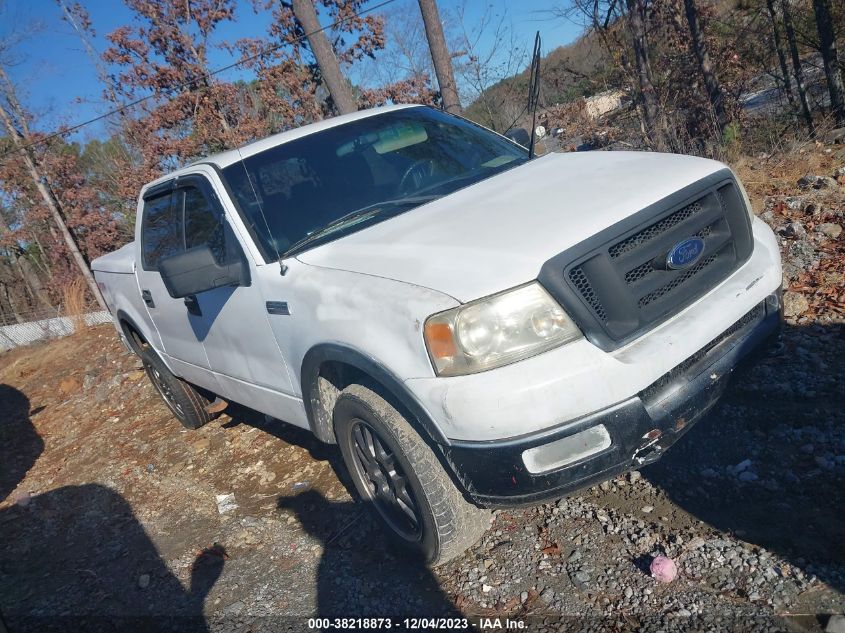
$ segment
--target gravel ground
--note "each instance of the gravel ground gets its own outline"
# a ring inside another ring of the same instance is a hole
[[[377,526],[336,473],[339,455],[302,431],[236,407],[196,433],[182,429],[159,400],[133,357],[122,350],[108,327],[0,355],[0,607],[10,632],[56,630],[190,630],[235,631],[304,630],[309,617],[468,615],[474,618],[510,618],[533,630],[743,630],[834,631],[845,608],[845,442],[844,321],[815,280],[836,273],[829,260],[844,239],[830,225],[843,216],[841,202],[835,181],[817,189],[814,182],[787,195],[768,197],[761,215],[776,228],[783,242],[790,317],[780,345],[738,377],[719,406],[655,464],[554,503],[527,509],[499,511],[482,541],[459,559],[432,571],[390,553]],[[659,554],[673,559],[679,572],[673,583],[657,582],[648,569]],[[807,205],[821,205],[820,218],[806,212]]]

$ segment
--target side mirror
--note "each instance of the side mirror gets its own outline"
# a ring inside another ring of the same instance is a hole
[[[248,267],[243,257],[235,257],[228,263],[219,265],[211,249],[206,243],[176,255],[163,259],[159,263],[159,269],[163,282],[172,298],[181,298],[219,287],[230,286],[249,286],[251,282]]]
[[[513,128],[507,131],[504,135],[509,139],[522,146],[528,148],[531,140],[529,132],[523,128]]]

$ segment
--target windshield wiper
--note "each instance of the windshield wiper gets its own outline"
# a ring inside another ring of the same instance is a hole
[[[348,213],[313,231],[294,243],[282,253],[281,258],[287,257],[304,246],[346,225],[355,220],[368,216],[374,216],[387,209],[410,204],[421,204],[443,196],[437,195],[416,196],[378,202]]]

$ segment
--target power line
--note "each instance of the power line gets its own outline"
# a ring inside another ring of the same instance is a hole
[[[230,64],[204,74],[196,78],[171,87],[171,91],[179,90],[208,79],[218,74],[265,56],[279,49],[301,41],[313,35],[335,27],[351,20],[389,5],[396,0],[385,0],[373,6],[316,30],[297,37],[292,42],[285,42],[268,47],[252,55],[238,60]],[[52,139],[70,134],[86,126],[120,113],[155,97],[155,93],[137,99],[105,113],[60,131],[48,135],[38,140],[8,151],[0,156],[1,160],[16,153],[47,142]]]

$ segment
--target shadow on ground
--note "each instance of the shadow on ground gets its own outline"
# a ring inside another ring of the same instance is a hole
[[[842,509],[845,505],[845,479],[842,466],[834,459],[843,452],[845,384],[840,380],[845,371],[845,328],[814,326],[809,328],[785,327],[782,347],[737,374],[723,401],[659,461],[641,472],[653,483],[663,489],[674,503],[701,521],[782,556],[809,575],[815,575],[838,591],[845,591],[845,523],[842,519]],[[741,475],[736,466],[751,474]]]
[[[185,590],[158,555],[157,550],[123,497],[105,486],[92,484],[62,487],[24,499],[0,511],[0,610],[10,633],[82,630],[86,631],[161,630],[200,632],[208,630],[203,615],[203,602],[222,571],[226,554],[222,546],[216,545],[198,553],[191,570],[190,590]],[[5,412],[1,450],[4,495],[15,488],[44,447],[30,423],[28,398],[4,384],[0,389],[0,402]]]
[[[30,417],[30,402],[22,392],[6,384],[0,384],[0,410],[3,414],[0,418],[0,502],[12,493],[44,450],[44,443],[32,424]]]
[[[320,542],[323,552],[318,566],[317,579],[317,602],[316,617],[336,618],[373,617],[461,617],[460,612],[443,592],[436,578],[425,565],[390,548],[381,530],[375,525],[365,504],[348,502],[337,503],[328,501],[317,491],[312,490],[293,496],[279,498],[277,507],[293,511],[307,533]],[[401,608],[401,613],[396,612],[397,607]]]

